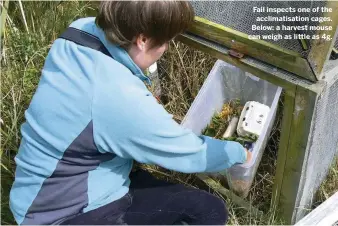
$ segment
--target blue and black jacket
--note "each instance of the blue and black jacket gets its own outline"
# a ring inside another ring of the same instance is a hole
[[[198,136],[177,124],[152,95],[144,83],[150,81],[124,50],[108,42],[102,30],[97,27],[94,18],[84,18],[73,22],[70,26],[89,33],[99,38],[112,56],[112,58],[98,51],[64,39],[56,39],[51,48],[46,59],[39,84],[25,115],[26,122],[21,127],[22,139],[18,153],[15,158],[16,166],[15,181],[10,193],[10,208],[18,224],[58,224],[73,216],[98,208],[122,197],[127,193],[130,182],[129,177],[134,160],[142,163],[155,164],[168,169],[186,173],[213,172],[221,171],[237,163],[244,163],[247,154],[239,143],[216,140],[205,136]]]

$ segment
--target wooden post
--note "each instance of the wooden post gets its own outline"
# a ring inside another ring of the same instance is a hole
[[[306,89],[300,86],[296,86],[295,92],[286,95],[285,109],[283,119],[282,137],[281,140],[278,155],[275,184],[274,185],[273,206],[278,209],[282,217],[286,220],[288,224],[293,223],[294,219],[293,220],[294,211],[296,207],[296,200],[300,181],[303,162],[306,157],[305,155],[315,104],[317,97],[317,93]]]
[[[322,26],[332,26],[332,30],[328,31],[324,30],[325,31],[317,30],[317,34],[321,38],[313,40],[308,58],[308,60],[318,80],[322,79],[322,71],[326,62],[329,58],[331,54],[333,47],[335,41],[338,35],[338,1],[327,1],[326,7],[332,9],[332,12],[324,13],[323,17],[329,17],[332,21],[325,21],[319,25]],[[328,35],[330,36],[328,39]]]
[[[273,189],[271,205],[275,211],[279,210],[278,207],[282,188],[284,171],[287,157],[289,142],[291,131],[292,124],[293,114],[295,107],[295,99],[296,85],[294,87],[285,91],[284,100],[284,104],[282,124],[280,141],[279,146],[277,164]]]

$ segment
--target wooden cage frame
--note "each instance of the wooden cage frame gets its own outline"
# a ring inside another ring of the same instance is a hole
[[[328,1],[326,6],[332,8],[335,13],[328,13],[332,20],[330,24],[334,28],[330,33],[332,40],[325,42],[318,40],[312,42],[309,56],[307,60],[296,52],[290,51],[262,40],[250,40],[246,34],[196,16],[193,25],[185,34],[178,36],[177,40],[185,44],[231,64],[258,77],[283,88],[284,92],[284,106],[280,144],[278,152],[277,165],[273,190],[273,197],[271,197],[271,207],[278,210],[280,217],[287,223],[295,223],[294,211],[297,207],[296,202],[297,195],[300,188],[301,173],[304,161],[307,157],[306,151],[315,104],[326,83],[322,81],[324,66],[331,54],[338,31],[338,1]],[[201,177],[209,186],[224,195],[231,198],[238,205],[251,210],[253,214],[263,214],[258,210],[252,207],[244,200],[217,184],[212,178]],[[263,66],[258,62],[264,62],[278,69],[274,70]],[[316,32],[320,35],[324,32]],[[280,72],[288,72],[287,75]]]

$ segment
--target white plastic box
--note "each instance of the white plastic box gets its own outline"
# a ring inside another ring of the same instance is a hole
[[[274,121],[282,88],[260,79],[242,70],[223,61],[218,60],[211,71],[185,117],[182,122],[182,126],[190,129],[199,136],[210,122],[214,114],[222,109],[223,104],[233,99],[240,99],[243,106],[247,101],[256,101],[270,107],[270,111],[259,139],[255,143],[254,147],[252,151],[253,157],[251,162],[244,164],[235,165],[226,171],[217,173],[211,175],[220,178],[226,179],[231,189],[242,197],[246,197],[248,194],[268,140]]]

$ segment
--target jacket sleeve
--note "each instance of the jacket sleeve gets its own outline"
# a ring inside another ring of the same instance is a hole
[[[94,139],[98,149],[102,152],[111,152],[122,158],[133,159],[142,163],[155,164],[168,169],[184,173],[215,172],[223,170],[237,163],[243,163],[246,159],[246,153],[243,147],[238,142],[223,141],[204,136],[198,136],[189,130],[184,128],[174,121],[171,116],[156,100],[146,88],[140,79],[133,75],[126,75],[123,80],[112,84],[101,82],[93,100],[93,117]],[[108,94],[109,90],[113,90],[112,94]]]

